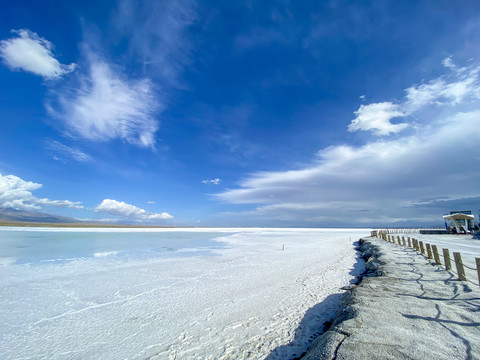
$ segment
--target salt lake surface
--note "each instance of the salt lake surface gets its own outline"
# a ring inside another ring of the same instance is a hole
[[[311,338],[336,311],[342,287],[349,284],[363,269],[352,243],[369,234],[369,230],[345,229],[85,229],[17,228],[0,227],[0,353],[3,359],[240,359],[288,359],[305,351]]]

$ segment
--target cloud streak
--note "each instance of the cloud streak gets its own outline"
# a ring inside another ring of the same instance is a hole
[[[80,202],[74,202],[67,200],[52,200],[45,198],[37,198],[31,193],[41,188],[42,184],[35,183],[30,181],[26,181],[14,175],[4,175],[0,174],[0,208],[10,208],[28,210],[36,210],[41,209],[41,206],[50,206],[62,208],[69,207],[69,208],[82,209],[83,207]]]
[[[27,29],[12,30],[12,32],[18,36],[9,39],[0,41],[0,56],[5,64],[12,70],[20,70],[32,73],[43,77],[46,79],[52,79],[59,78],[64,75],[73,71],[77,67],[74,63],[67,65],[62,64],[53,56],[53,44],[49,41],[39,36],[34,32]]]
[[[52,140],[48,140],[45,142],[48,149],[51,150],[53,159],[56,160],[64,161],[64,159],[69,158],[79,162],[88,162],[92,161],[92,157],[81,150],[75,146],[71,147],[64,144],[58,141]]]
[[[444,111],[437,117],[416,125],[410,133],[393,139],[375,141],[359,146],[333,146],[320,150],[310,166],[298,170],[256,173],[241,181],[238,188],[225,191],[216,195],[218,199],[230,203],[255,205],[255,209],[235,215],[273,221],[290,221],[294,223],[318,223],[338,226],[382,224],[393,224],[405,221],[412,223],[431,221],[435,223],[446,210],[440,202],[428,201],[423,199],[448,199],[442,204],[455,205],[473,204],[478,195],[478,185],[480,181],[480,158],[475,155],[478,151],[480,107],[477,103],[473,108],[469,100],[478,96],[478,87],[477,69],[463,70],[458,81],[440,83],[441,92],[436,89],[437,80],[428,83],[428,87],[417,86],[410,88],[422,92],[423,98],[414,107],[428,117],[428,112],[440,102]],[[393,114],[403,112],[392,103],[375,103],[381,107],[366,105],[361,115],[375,110],[386,114],[377,122],[371,121],[371,129],[385,134],[393,132],[388,120]],[[464,92],[450,90],[460,83],[469,83]],[[438,213],[432,213],[432,202],[436,205]],[[359,126],[367,127],[363,121]]]

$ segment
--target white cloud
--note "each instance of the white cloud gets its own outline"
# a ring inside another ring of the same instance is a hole
[[[43,205],[58,207],[66,207],[78,209],[82,209],[83,207],[80,202],[74,202],[67,200],[50,200],[46,198],[39,199],[32,194],[33,191],[40,189],[43,185],[25,180],[13,175],[4,175],[0,174],[0,208],[9,208],[31,210],[38,210]]]
[[[75,64],[65,65],[60,63],[54,56],[52,52],[53,44],[47,40],[39,36],[35,33],[26,29],[12,30],[17,36],[9,39],[0,41],[0,56],[8,67],[13,70],[21,70],[41,76],[48,79],[58,78],[74,70],[76,66]]]
[[[52,152],[52,157],[56,160],[63,160],[66,158],[71,158],[77,161],[82,162],[87,162],[92,161],[92,157],[87,154],[75,146],[71,147],[54,140],[47,140],[46,145]]]
[[[135,80],[124,79],[116,73],[108,63],[91,58],[90,73],[81,78],[79,86],[66,91],[57,92],[58,102],[57,107],[49,103],[48,108],[50,113],[64,122],[70,134],[94,141],[107,141],[111,139],[118,138],[142,147],[155,147],[155,133],[160,125],[154,116],[160,107],[153,91],[151,81],[147,79]]]
[[[249,224],[256,221],[262,224],[320,224],[324,226],[339,226],[383,224],[414,223],[442,224],[441,214],[458,207],[474,210],[478,207],[478,194],[480,179],[480,159],[477,155],[480,136],[480,104],[469,101],[476,96],[477,81],[473,70],[469,69],[465,74],[470,74],[468,79],[446,82],[441,87],[435,81],[428,83],[429,88],[417,88],[422,94],[422,114],[428,121],[418,119],[418,123],[409,133],[389,139],[378,140],[359,146],[342,145],[328,147],[319,151],[311,165],[298,170],[256,173],[241,181],[238,187],[215,195],[218,199],[235,204],[251,204],[255,209],[231,214]],[[402,113],[402,106],[391,103],[378,103],[384,105],[363,108],[358,114],[365,122],[356,125],[376,131],[392,132],[389,123],[396,113]],[[466,94],[457,96],[444,94],[448,86],[460,81],[471,81]],[[429,95],[437,86],[441,89],[442,97]],[[436,100],[443,100],[440,116],[436,110]],[[380,120],[368,121],[370,114],[380,114]]]
[[[450,57],[443,60],[443,65],[453,72],[450,77],[444,76],[440,77],[419,85],[414,85],[406,89],[405,99],[397,104],[390,102],[374,103],[366,105],[361,105],[359,109],[355,111],[356,117],[351,123],[348,128],[349,131],[355,131],[360,130],[367,131],[371,130],[376,135],[389,135],[393,133],[399,133],[411,125],[405,122],[395,124],[391,122],[392,119],[400,117],[404,118],[428,107],[432,105],[448,106],[449,105],[457,105],[467,101],[475,102],[480,98],[480,67],[473,66],[460,68],[455,65]]]
[[[377,135],[388,135],[391,133],[396,133],[401,131],[408,127],[407,123],[395,124],[391,123],[392,118],[401,117],[405,115],[399,106],[390,102],[383,102],[381,103],[374,103],[366,105],[361,105],[359,109],[355,113],[357,116],[348,127],[348,130],[352,132],[359,130],[372,130]]]
[[[120,139],[136,146],[155,149],[155,134],[159,128],[158,115],[164,108],[172,86],[185,87],[180,75],[189,63],[192,47],[189,31],[189,27],[195,20],[194,1],[188,0],[145,1],[119,0],[117,9],[112,14],[112,25],[103,36],[117,43],[124,44],[125,51],[121,59],[124,64],[143,64],[142,77],[123,74],[124,69],[102,58],[102,39],[87,29],[82,47],[86,64],[68,84],[59,89],[51,90],[51,97],[47,103],[47,109],[52,116],[60,120],[64,126],[64,134],[74,138],[81,138],[93,141],[108,141],[114,139]]]
[[[221,180],[222,179],[216,178],[214,179],[206,180],[202,180],[202,184],[203,183],[208,185],[209,184],[217,185],[220,184]]]
[[[118,201],[110,199],[104,199],[101,204],[100,204],[95,208],[95,212],[101,212],[106,213],[112,215],[125,217],[136,220],[162,220],[171,219],[174,217],[166,212],[158,213],[150,213],[143,209],[137,207],[133,205],[128,204],[122,201]]]

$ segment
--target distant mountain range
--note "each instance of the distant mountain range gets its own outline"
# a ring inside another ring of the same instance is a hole
[[[10,208],[0,208],[0,221],[30,222],[55,223],[81,223],[81,221],[73,218],[54,215],[46,213],[36,212],[30,211],[18,210]]]

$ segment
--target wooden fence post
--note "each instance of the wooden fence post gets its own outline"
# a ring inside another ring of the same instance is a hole
[[[432,248],[435,262],[437,265],[441,265],[441,263],[437,247],[436,245],[432,245]]]
[[[480,285],[480,258],[475,258],[477,270],[477,275],[479,282],[479,287]]]
[[[402,242],[403,246],[406,246],[405,238],[406,237],[402,236]]]
[[[427,251],[427,257],[428,259],[432,259],[433,258],[432,253],[431,245],[427,243],[426,245]]]
[[[446,270],[450,270],[451,268],[451,263],[449,251],[447,248],[443,248],[443,253],[445,265]]]
[[[421,254],[425,254],[425,251],[423,241],[419,241],[420,246],[420,250]]]
[[[402,245],[401,244],[400,236],[397,236],[397,241],[398,245]]]
[[[461,256],[462,255],[458,252],[453,252],[455,262],[459,279],[461,281],[465,281],[467,280],[465,274],[464,268]]]
[[[410,237],[407,237],[408,243],[408,247],[410,247],[411,249],[412,245]]]

